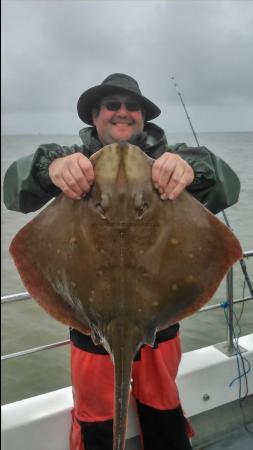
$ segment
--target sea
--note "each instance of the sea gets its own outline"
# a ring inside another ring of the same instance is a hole
[[[253,250],[253,132],[204,132],[198,134],[200,145],[204,145],[227,162],[235,170],[241,181],[241,192],[239,202],[226,210],[226,216],[233,231],[240,241],[244,251]],[[37,353],[2,361],[2,405],[65,387],[71,385],[69,344],[65,346],[38,352]],[[2,304],[2,355],[8,354],[69,339],[68,328],[51,318],[33,299]],[[181,336],[183,352],[226,341],[228,333],[224,308],[221,306],[213,311],[199,312],[181,321]],[[1,197],[2,223],[2,247],[1,251],[2,265],[1,275],[2,279],[1,296],[8,295],[25,291],[8,251],[11,240],[21,227],[33,218],[37,213],[22,214],[17,212],[7,211]],[[1,169],[2,181],[6,170],[13,161],[34,152],[39,145],[54,142],[61,145],[82,144],[78,135],[2,135],[2,165]],[[245,335],[253,332],[253,300],[243,303],[238,303],[235,307],[235,335]],[[239,299],[250,295],[239,262],[233,267],[234,291],[234,298]],[[169,144],[184,142],[189,145],[196,145],[193,136],[189,133],[168,133],[167,137]],[[224,279],[208,305],[215,304],[221,305],[227,299],[226,290],[226,279]],[[252,284],[253,282],[253,257],[245,259],[247,271]],[[224,222],[223,216],[219,212],[218,217]],[[231,379],[235,376],[231,373]]]

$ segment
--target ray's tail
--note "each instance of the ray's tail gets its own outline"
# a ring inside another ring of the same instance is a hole
[[[114,435],[113,450],[125,450],[125,444],[127,421],[128,408],[130,392],[130,386],[133,360],[136,353],[142,342],[138,328],[134,325],[130,323],[126,324],[124,320],[117,319],[109,324],[108,343],[110,347],[110,352],[113,357],[115,370],[115,393],[114,416]]]

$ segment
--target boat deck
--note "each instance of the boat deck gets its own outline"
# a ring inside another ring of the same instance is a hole
[[[206,446],[194,447],[193,446],[194,450],[227,450],[225,449],[234,450],[249,450],[253,448],[253,430],[252,428],[252,433],[248,432],[243,428],[242,428],[226,437],[216,442]],[[251,428],[248,428],[251,430],[252,426]]]
[[[253,428],[252,430],[252,434],[246,431],[245,428],[241,428],[236,431],[221,439],[220,437],[217,442],[207,445],[201,445],[193,446],[193,450],[249,450],[253,448]],[[137,436],[128,440],[126,446],[126,450],[140,450],[142,449],[139,436]]]

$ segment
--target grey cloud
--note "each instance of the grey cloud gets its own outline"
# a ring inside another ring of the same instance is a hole
[[[207,1],[120,1],[85,1],[43,0],[35,1],[3,1],[2,59],[3,63],[2,75],[3,85],[2,103],[4,113],[17,113],[76,112],[76,102],[80,94],[86,89],[95,84],[99,84],[109,73],[118,72],[129,73],[139,81],[143,93],[160,105],[178,105],[178,98],[170,80],[170,75],[175,75],[188,102],[194,107],[252,107],[253,93],[252,87],[253,69],[252,52],[253,42],[253,3],[246,1],[225,1],[221,2]]]

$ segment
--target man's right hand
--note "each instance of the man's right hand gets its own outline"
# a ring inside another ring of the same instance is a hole
[[[77,200],[82,198],[89,190],[94,181],[94,174],[93,167],[89,159],[81,153],[75,153],[65,157],[61,157],[56,159],[50,164],[49,169],[49,176],[52,182],[64,192],[66,196],[72,199]]]

